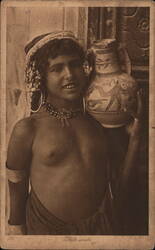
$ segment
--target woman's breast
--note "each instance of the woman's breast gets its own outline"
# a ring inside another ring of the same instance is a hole
[[[92,213],[101,202],[104,194],[107,183],[107,157],[103,139],[99,136],[94,136],[88,132],[76,134],[67,132],[64,130],[51,133],[48,131],[44,131],[47,133],[39,133],[36,137],[33,146],[33,158],[31,166],[31,183],[40,200],[44,205],[47,208],[56,215],[68,220],[70,217],[70,211],[74,211],[72,219],[88,216]],[[80,208],[76,208],[81,204]]]
[[[62,161],[71,153],[75,146],[73,138],[61,133],[51,133],[47,131],[47,133],[42,133],[36,136],[35,140],[33,144],[33,161],[42,163],[44,165],[53,167],[58,164]]]
[[[41,163],[46,166],[54,167],[67,161],[73,161],[80,164],[80,163],[88,167],[92,165],[99,165],[103,163],[107,158],[106,151],[106,145],[104,139],[100,135],[92,134],[88,130],[83,132],[79,130],[78,133],[74,133],[68,130],[57,130],[53,131],[46,129],[48,130],[40,131],[38,132],[35,138],[32,149],[33,157],[32,163],[37,162]]]

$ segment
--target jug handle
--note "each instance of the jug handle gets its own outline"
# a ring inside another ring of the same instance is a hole
[[[130,76],[131,74],[131,61],[129,57],[129,55],[126,48],[125,48],[123,44],[119,43],[118,50],[119,57],[121,61],[121,63],[122,65],[122,61],[125,66],[125,72],[129,74]]]

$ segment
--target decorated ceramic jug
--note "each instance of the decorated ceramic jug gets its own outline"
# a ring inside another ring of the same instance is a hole
[[[136,100],[137,84],[135,80],[127,73],[123,71],[120,63],[117,43],[115,39],[105,39],[94,43],[89,52],[94,56],[95,68],[95,75],[91,83],[86,95],[86,108],[89,113],[93,116],[105,127],[120,127],[124,125],[128,122],[131,117],[129,110],[136,110]]]

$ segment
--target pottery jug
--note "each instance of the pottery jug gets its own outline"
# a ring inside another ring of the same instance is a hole
[[[137,99],[136,94],[138,85],[131,75],[123,71],[120,62],[119,54],[118,52],[119,50],[117,42],[115,39],[103,39],[103,40],[95,42],[89,51],[89,53],[94,57],[94,61],[95,73],[90,85],[86,94],[86,108],[89,113],[95,118],[105,127],[120,127],[126,124],[131,118],[131,114],[129,110],[136,111]]]

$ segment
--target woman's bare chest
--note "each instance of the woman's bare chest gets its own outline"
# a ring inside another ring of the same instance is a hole
[[[38,127],[35,138],[33,146],[33,154],[37,156],[41,161],[44,161],[50,165],[56,163],[63,161],[67,159],[72,159],[77,160],[77,158],[80,160],[91,161],[98,158],[102,158],[105,153],[106,149],[106,141],[103,135],[95,128],[90,124],[85,123],[73,124],[67,127],[62,128],[59,123],[57,127],[52,125],[50,126],[47,122],[42,126]]]

